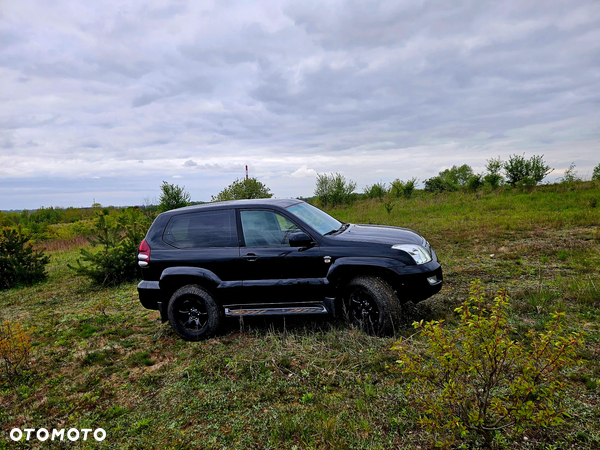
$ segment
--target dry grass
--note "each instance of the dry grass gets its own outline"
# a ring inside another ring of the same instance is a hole
[[[36,250],[44,248],[49,252],[64,252],[88,246],[90,245],[86,237],[82,236],[75,236],[75,237],[66,239],[62,239],[39,242],[33,245]]]

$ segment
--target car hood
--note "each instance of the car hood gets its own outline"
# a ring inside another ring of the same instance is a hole
[[[425,239],[420,235],[414,231],[404,228],[387,226],[373,225],[359,225],[351,224],[345,231],[329,236],[337,241],[362,242],[367,242],[394,245],[395,244],[408,244],[427,245]]]

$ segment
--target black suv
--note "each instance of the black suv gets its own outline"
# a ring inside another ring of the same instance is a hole
[[[163,322],[168,321],[182,339],[195,341],[214,335],[225,317],[312,314],[345,315],[351,322],[376,335],[390,334],[402,321],[403,302],[423,300],[438,292],[442,285],[442,270],[435,253],[425,239],[414,231],[397,227],[343,223],[308,203],[291,199],[265,199],[212,203],[178,209],[159,214],[139,247],[137,258],[142,270],[143,281],[138,284],[139,299],[145,308],[160,311]]]

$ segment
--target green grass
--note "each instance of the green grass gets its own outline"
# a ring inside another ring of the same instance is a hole
[[[179,340],[166,323],[161,325],[158,313],[141,308],[134,283],[111,289],[96,288],[66,268],[77,259],[78,249],[52,251],[48,281],[34,286],[0,292],[0,317],[34,328],[32,370],[15,384],[0,387],[0,448],[19,448],[7,438],[12,427],[103,428],[108,432],[105,442],[78,443],[73,446],[101,448],[350,448],[428,448],[432,442],[416,423],[418,416],[405,396],[404,379],[393,369],[397,355],[391,349],[395,338],[371,338],[338,322],[289,320],[246,320],[243,325],[231,321],[223,335],[205,342],[187,343]],[[394,206],[388,214],[384,202],[369,200],[329,211],[341,220],[357,223],[380,223],[417,229],[432,243],[444,267],[446,283],[441,293],[417,306],[414,319],[445,318],[450,325],[455,321],[453,310],[467,295],[470,280],[481,278],[491,301],[498,289],[507,289],[513,301],[510,322],[517,335],[524,336],[528,329],[541,330],[553,311],[566,311],[568,329],[587,332],[585,347],[580,350],[581,365],[566,377],[569,393],[567,424],[557,429],[539,430],[525,435],[513,429],[498,437],[499,448],[560,449],[598,448],[600,444],[600,402],[600,207],[592,200],[600,198],[599,184],[582,183],[571,186],[554,185],[536,188],[529,192],[498,190],[430,196],[418,191],[413,198],[392,200]],[[93,312],[95,305],[108,298],[106,315]],[[407,338],[414,332],[410,329],[400,332]]]

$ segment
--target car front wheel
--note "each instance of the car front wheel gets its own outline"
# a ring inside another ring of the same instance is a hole
[[[397,295],[388,283],[380,278],[372,276],[360,276],[351,280],[345,288],[344,303],[349,321],[355,326],[372,335],[381,336],[393,334],[400,324],[402,309]]]
[[[183,339],[187,341],[199,341],[213,336],[217,331],[221,323],[221,314],[218,306],[208,291],[198,286],[192,285],[188,285],[177,290],[170,299],[167,312],[170,325],[177,334]]]

